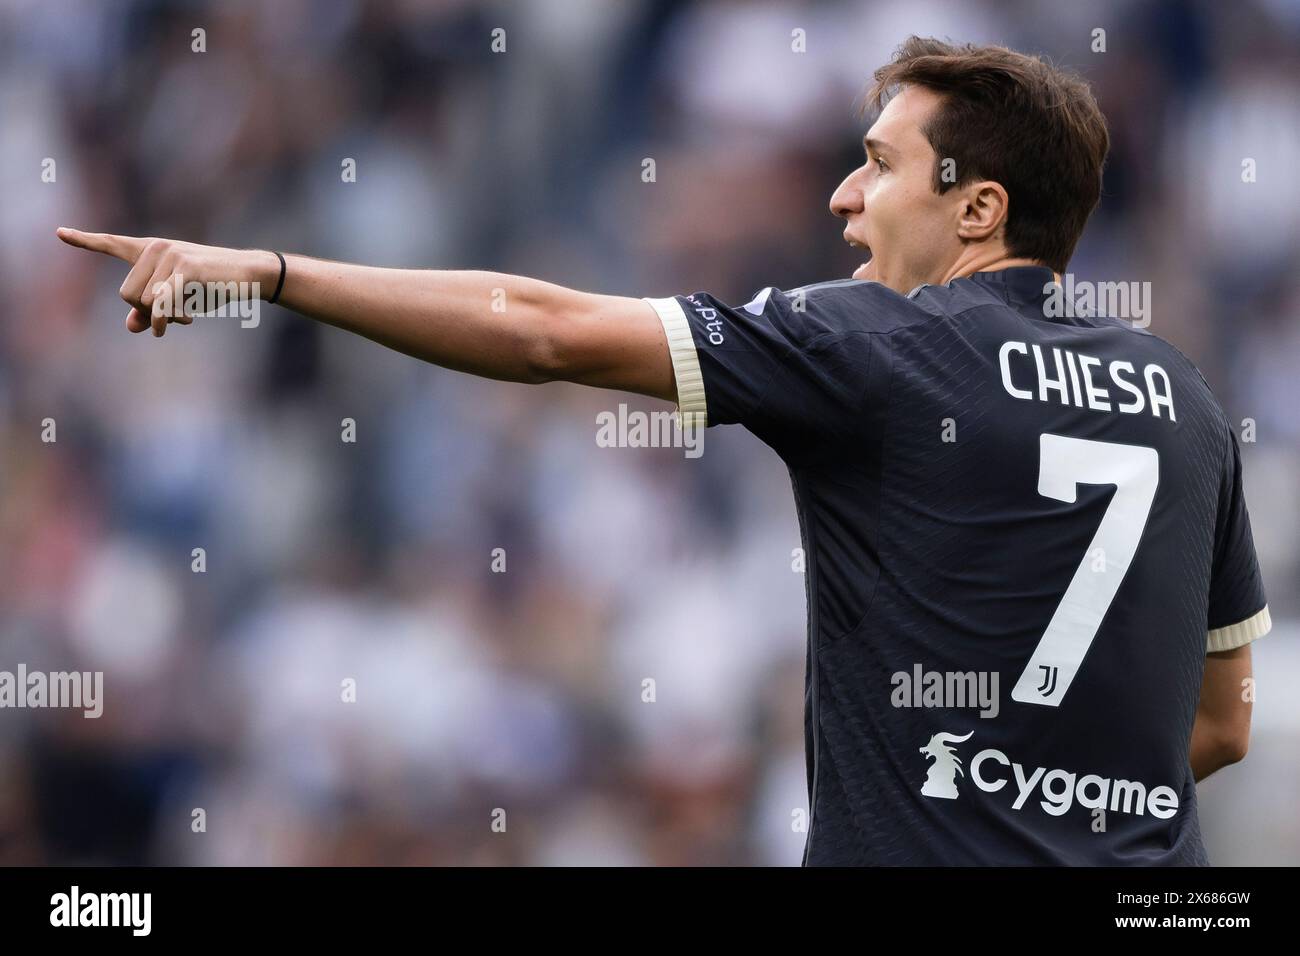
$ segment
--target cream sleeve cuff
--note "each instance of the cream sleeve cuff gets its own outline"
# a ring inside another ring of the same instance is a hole
[[[1268,607],[1266,604],[1259,612],[1241,622],[1209,631],[1207,641],[1207,653],[1227,651],[1238,648],[1266,635],[1271,629],[1271,619]]]
[[[684,428],[690,426],[702,428],[707,426],[707,403],[700,364],[689,321],[676,298],[644,299],[658,315],[666,335],[678,393],[677,410],[680,426]]]

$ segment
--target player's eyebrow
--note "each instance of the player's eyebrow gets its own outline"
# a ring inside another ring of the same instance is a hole
[[[864,149],[879,154],[883,152],[888,153],[892,153],[892,147],[886,142],[864,135],[863,140]]]

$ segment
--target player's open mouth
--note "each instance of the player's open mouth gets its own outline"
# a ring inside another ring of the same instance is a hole
[[[846,233],[845,240],[852,248],[868,252],[868,259],[863,262],[853,273],[854,278],[860,277],[865,271],[870,264],[871,254],[870,246],[851,238]]]
[[[871,263],[871,247],[864,242],[859,242],[855,239],[849,237],[848,230],[845,230],[844,241],[849,243],[849,248],[859,248],[867,253],[867,259],[858,268],[853,271],[854,278],[858,278],[858,274],[866,271],[867,265]]]
[[[871,264],[871,247],[864,242],[858,242],[857,239],[851,239],[845,234],[844,241],[849,243],[849,246],[853,248],[860,248],[867,253],[867,258],[858,268],[853,270],[853,278],[865,278],[867,273],[867,269]]]

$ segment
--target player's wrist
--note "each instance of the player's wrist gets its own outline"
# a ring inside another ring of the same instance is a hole
[[[275,293],[280,282],[281,270],[281,258],[269,250],[245,250],[246,261],[244,268],[251,281],[256,284],[259,298],[264,301],[270,299]]]

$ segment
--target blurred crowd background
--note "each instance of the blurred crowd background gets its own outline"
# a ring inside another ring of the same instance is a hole
[[[1243,446],[1249,502],[1276,627],[1255,649],[1258,697],[1251,755],[1201,785],[1202,825],[1215,863],[1300,863],[1300,599],[1300,4],[1295,1],[1055,3],[917,0],[853,2],[182,2],[0,0],[0,665],[105,671],[104,717],[57,710],[0,710],[0,862],[239,864],[798,864],[802,850],[805,581],[791,566],[799,534],[785,466],[739,428],[710,429],[698,461],[677,450],[598,448],[597,412],[664,405],[575,387],[498,384],[439,370],[268,306],[257,329],[214,318],[155,340],[125,333],[121,264],[61,246],[55,226],[287,250],[374,264],[515,271],[595,291],[651,296],[702,290],[742,303],[757,289],[845,277],[858,263],[826,205],[833,188],[860,160],[858,103],[871,73],[909,33],[1012,45],[1078,69],[1094,83],[1114,136],[1103,201],[1071,267],[1079,278],[1151,281],[1154,329],[1197,361],[1234,421],[1254,420],[1256,441]],[[340,441],[343,418],[356,419],[357,442]],[[206,30],[206,53],[191,52],[193,29]],[[357,182],[342,182],[343,159],[356,160]],[[346,678],[356,680],[356,703],[340,701]]]

